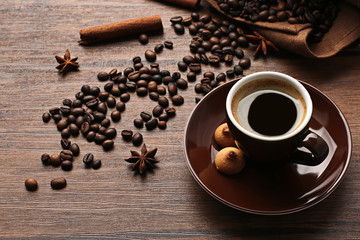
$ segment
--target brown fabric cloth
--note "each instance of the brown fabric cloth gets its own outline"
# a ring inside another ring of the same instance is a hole
[[[308,44],[307,39],[308,35],[311,30],[310,24],[290,24],[286,22],[268,23],[270,22],[258,22],[254,23],[238,17],[234,18],[220,10],[215,0],[206,0],[221,13],[231,18],[244,23],[252,29],[258,32],[277,46],[307,57],[318,58],[324,58],[332,56],[339,52],[340,50],[349,45],[358,39],[360,39],[360,10],[349,4],[342,1],[339,6],[340,10],[338,15],[328,33],[325,34],[324,37],[320,43],[312,44]]]

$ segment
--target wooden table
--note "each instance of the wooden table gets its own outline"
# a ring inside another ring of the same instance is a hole
[[[33,0],[3,0],[1,4],[0,67],[0,161],[1,165],[0,196],[0,238],[36,239],[40,238],[49,239],[93,239],[104,238],[127,239],[166,239],[173,238],[188,239],[360,239],[360,233],[360,87],[359,48],[343,51],[336,56],[328,59],[307,59],[287,52],[253,61],[250,69],[245,74],[266,70],[284,72],[313,85],[329,96],[339,107],[347,119],[352,133],[353,147],[352,159],[346,175],[338,189],[322,202],[304,211],[284,216],[258,216],[235,210],[222,204],[207,194],[193,179],[186,164],[183,149],[183,138],[185,123],[195,105],[193,83],[182,94],[185,98],[185,104],[177,108],[177,116],[169,121],[167,130],[140,130],[148,147],[158,147],[158,168],[144,177],[133,174],[128,163],[122,160],[130,156],[129,150],[139,148],[125,142],[118,136],[115,140],[115,149],[109,152],[103,152],[102,147],[88,142],[81,136],[71,140],[79,144],[82,153],[74,162],[74,170],[67,172],[42,164],[39,157],[44,153],[57,153],[61,150],[59,142],[60,135],[53,123],[43,123],[40,116],[50,108],[61,105],[63,98],[72,98],[83,84],[102,87],[96,76],[99,71],[110,71],[113,67],[122,70],[131,64],[131,58],[137,55],[144,57],[144,51],[167,39],[174,42],[174,50],[165,50],[158,57],[161,68],[173,72],[177,70],[176,63],[188,52],[189,34],[175,35],[168,19],[175,15],[189,16],[191,11],[149,0],[118,1]],[[80,29],[112,22],[160,14],[164,25],[164,35],[151,36],[149,45],[142,45],[135,39],[88,47],[78,45]],[[119,132],[123,129],[134,129],[132,121],[141,111],[151,109],[155,104],[147,98],[139,98],[133,93],[120,122],[114,125]],[[55,55],[63,55],[67,48],[74,57],[79,57],[80,71],[61,76],[56,69]],[[86,152],[91,152],[104,163],[99,170],[85,169],[81,160]],[[49,185],[51,178],[63,176],[68,180],[67,188],[58,191],[52,190]],[[29,177],[37,178],[40,188],[35,192],[25,191],[24,180]],[[205,67],[202,71],[212,70],[218,73],[227,69],[224,65],[216,69]],[[246,49],[245,54],[250,56],[253,50]]]

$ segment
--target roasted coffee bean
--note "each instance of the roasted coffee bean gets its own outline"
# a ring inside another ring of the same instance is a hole
[[[211,54],[208,58],[209,63],[212,65],[218,65],[220,61],[220,57],[212,54],[212,56]]]
[[[94,142],[99,145],[101,144],[107,139],[106,136],[103,135],[99,133],[96,133],[95,135]]]
[[[233,55],[229,54],[226,54],[224,58],[224,60],[227,65],[231,65],[233,61]]]
[[[188,65],[183,61],[180,61],[176,64],[178,65],[178,69],[183,72],[187,70]]]
[[[116,104],[116,99],[114,97],[110,96],[109,96],[106,102],[107,102],[107,106],[110,108],[114,108]]]
[[[110,139],[106,140],[102,143],[102,145],[103,149],[106,151],[108,151],[112,149],[114,145],[114,141]]]
[[[42,116],[43,123],[44,122],[46,123],[50,121],[51,117],[50,113],[44,113]]]
[[[168,84],[171,82],[172,82],[175,80],[171,77],[173,76],[166,76],[162,78],[163,84],[167,85]]]
[[[198,30],[196,26],[197,25],[191,24],[190,24],[188,28],[189,29],[189,33],[192,35],[196,35]],[[196,49],[196,46],[195,47]]]
[[[115,107],[116,107],[117,110],[121,112],[123,112],[124,111],[126,107],[125,103],[121,102],[118,102]]]
[[[243,70],[241,66],[237,65],[235,65],[234,68],[234,73],[237,75],[239,75],[243,74]]]
[[[60,111],[63,116],[68,116],[70,114],[71,108],[67,106],[62,106],[61,108],[60,106]]]
[[[72,161],[73,159],[73,153],[69,150],[62,150],[60,153],[60,157],[62,161],[67,160],[68,160]]]
[[[228,78],[233,78],[234,76],[234,70],[232,69],[228,70],[227,69],[226,74]]]
[[[164,96],[159,96],[158,101],[159,105],[165,108],[169,106],[169,102],[167,98]]]
[[[70,171],[73,167],[72,161],[66,160],[65,160],[61,162],[61,168],[65,171]]]
[[[156,60],[156,56],[157,57],[155,52],[151,50],[146,50],[145,52],[145,56],[148,61],[150,62],[154,62]]]
[[[143,112],[140,113],[140,116],[145,122],[150,120],[152,117],[151,113],[143,111]]]
[[[121,93],[126,93],[128,91],[127,87],[125,83],[120,83],[119,82],[118,87]]]
[[[136,89],[136,83],[132,82],[127,82],[126,85],[128,91],[130,92],[134,92]]]
[[[134,71],[128,74],[130,75],[127,76],[130,81],[137,81],[139,78],[141,73],[138,71]]]
[[[70,145],[70,150],[73,154],[73,156],[78,156],[80,152],[80,149],[78,145],[79,144],[73,143]]]
[[[90,126],[90,131],[98,132],[100,127],[100,125],[96,123],[92,124]]]
[[[94,155],[92,153],[88,153],[84,155],[83,159],[83,163],[87,166],[91,166],[92,162],[93,164],[94,159]]]
[[[60,121],[62,118],[60,114],[55,114],[53,115],[52,116],[52,117],[56,123]]]
[[[181,23],[183,21],[183,17],[179,16],[175,16],[175,17],[170,18],[170,22],[173,24]]]
[[[72,108],[81,108],[82,106],[82,101],[79,99],[75,99],[77,100],[74,100],[72,104]]]
[[[172,102],[175,106],[179,106],[183,104],[184,102],[184,98],[182,96],[178,95],[175,95],[171,97],[172,101]]]
[[[61,162],[61,159],[59,154],[52,154],[50,157],[50,164],[55,167],[59,166]]]
[[[69,138],[71,135],[70,130],[67,128],[66,128],[62,130],[61,133],[61,137],[64,138]]]
[[[84,122],[81,126],[80,130],[83,135],[86,136],[90,130],[90,124],[88,122]]]
[[[100,112],[96,112],[92,114],[94,117],[95,122],[99,123],[106,118],[106,115]]]
[[[133,124],[134,122],[134,126],[138,128],[142,128],[144,124],[143,120],[140,118],[136,118],[135,120],[134,118]]]
[[[137,63],[133,65],[135,70],[141,72],[139,70],[143,68],[143,64],[140,62],[141,63]]]
[[[82,92],[78,92],[75,94],[75,98],[79,100],[82,100],[83,96],[84,98],[84,93]]]
[[[195,61],[194,57],[190,55],[185,56],[183,58],[183,62],[185,62],[187,64],[194,63]]]
[[[31,178],[27,178],[25,181],[25,186],[28,191],[36,191],[38,188],[38,183],[35,178],[29,177]]]
[[[120,95],[120,100],[125,103],[126,101],[127,103],[130,99],[130,94],[128,93],[124,93]]]
[[[152,80],[154,80],[154,77],[153,76],[156,75],[160,76],[159,74],[160,72],[160,70],[161,69],[157,68],[152,67],[149,72],[150,76],[151,74],[152,76]]]
[[[111,70],[110,71],[108,74],[110,78],[112,78],[116,76],[117,74],[117,69],[115,68]],[[122,72],[118,73],[121,74],[121,73]]]
[[[189,82],[193,82],[196,81],[196,73],[192,72],[189,72],[187,75],[187,79]]]
[[[140,34],[138,39],[140,43],[144,45],[148,43],[149,41],[149,39],[147,35],[145,34]]]
[[[226,74],[224,73],[219,73],[216,77],[216,81],[218,82],[222,81],[226,81]]]
[[[157,83],[154,81],[150,81],[147,86],[149,92],[152,92],[157,91]]]
[[[158,44],[154,47],[154,51],[157,53],[163,52],[162,51],[164,47],[164,45],[162,44]]]
[[[135,133],[132,137],[132,141],[133,145],[137,146],[141,145],[141,144],[143,141],[143,137],[141,133]]]
[[[97,159],[95,160],[94,160],[91,166],[91,167],[95,170],[100,168],[102,164],[101,160]]]
[[[164,41],[164,44],[165,48],[170,49],[174,48],[173,47],[173,42],[171,41]]]
[[[97,105],[96,111],[97,110],[99,112],[104,113],[102,114],[106,114],[108,109],[107,105],[105,104],[107,103],[101,102]]]
[[[171,83],[169,84],[168,85],[168,91],[170,95],[171,96],[176,95],[178,91],[176,84],[172,83]]]
[[[104,89],[105,91],[110,93],[112,89],[114,84],[112,82],[108,82],[108,83],[104,85]]]
[[[46,154],[42,154],[41,159],[42,163],[45,165],[49,165],[50,163],[50,155],[45,153]]]
[[[180,89],[187,89],[188,85],[188,82],[184,79],[181,78],[177,80],[176,83],[177,87]]]
[[[87,102],[92,100],[96,98],[95,97],[91,95],[87,95],[83,97],[82,102],[84,104],[88,103]]]
[[[141,57],[140,56],[137,56],[133,57],[132,61],[134,64],[139,63],[141,63]]]
[[[94,123],[95,121],[94,113],[87,113],[85,116],[85,122],[88,122],[90,125]]]
[[[177,23],[173,25],[173,27],[176,33],[180,35],[184,34],[185,30],[184,26],[182,24],[178,23]]]
[[[192,18],[190,17],[186,17],[188,18],[184,18],[182,22],[183,25],[185,26],[189,26],[192,22]]]
[[[78,108],[73,108],[71,112],[73,116],[74,115],[76,117],[81,116],[85,114],[85,109],[81,107],[76,107]]]
[[[96,133],[94,131],[90,131],[86,136],[87,141],[90,142],[94,141],[94,140]]]
[[[60,112],[60,108],[56,107],[52,107],[54,108],[49,109],[49,113],[52,115],[59,114]]]
[[[165,110],[168,116],[170,117],[174,117],[176,114],[176,109],[172,107],[167,107]]]
[[[169,76],[170,76],[170,72],[167,70],[162,70],[160,73],[160,74],[162,77]]]
[[[75,123],[77,118],[76,116],[75,118],[75,116],[71,114],[71,116],[70,114],[67,118],[67,122],[70,123]]]
[[[133,137],[133,132],[130,130],[122,130],[121,134],[123,139],[126,141],[131,141],[132,135]]]
[[[52,188],[52,189],[57,190],[61,189],[66,187],[67,183],[65,178],[63,177],[58,177],[60,178],[55,178],[51,180],[50,184]]]
[[[109,79],[109,74],[107,72],[101,71],[103,72],[99,72],[97,76],[98,80],[101,81],[105,81]]]
[[[121,117],[121,112],[117,110],[115,110],[111,113],[111,117],[112,121],[116,122],[120,121]]]
[[[159,105],[158,105],[154,107],[152,113],[154,117],[159,117],[163,112],[163,107],[162,107]]]
[[[103,126],[100,126],[98,133],[104,135],[105,132],[107,128]]]
[[[136,92],[138,96],[142,97],[146,96],[148,92],[146,87],[140,87],[136,89]]]
[[[145,80],[138,80],[136,83],[136,84],[138,88],[143,87],[147,88],[148,82]]]
[[[166,93],[166,88],[163,86],[158,86],[157,89],[157,93],[158,91],[159,95],[165,95]]]
[[[196,93],[202,93],[202,84],[200,83],[196,83],[198,84],[195,84],[194,88]]]
[[[215,80],[211,80],[213,81],[210,81],[209,85],[213,88],[216,88],[218,86],[218,82]]]
[[[147,82],[151,81],[152,77],[149,73],[142,73],[139,78],[141,80],[146,80]]]
[[[248,69],[249,68],[251,64],[251,60],[248,58],[244,58],[240,60],[238,64],[239,65],[244,69]]]
[[[79,128],[76,124],[72,123],[70,124],[69,125],[69,129],[72,136],[78,136],[79,132]]]
[[[202,75],[206,78],[209,78],[210,80],[214,80],[215,76],[216,75],[212,72],[206,72]]]
[[[114,128],[107,128],[104,133],[104,134],[108,139],[112,139],[116,137],[117,133],[116,129]]]
[[[154,118],[150,120],[145,123],[145,128],[146,126],[147,130],[152,130],[156,128],[158,123],[158,120],[155,118]]]
[[[61,120],[57,122],[57,128],[60,132],[61,131],[67,127],[68,125],[68,123],[66,119],[61,119]]]
[[[161,84],[162,82],[162,76],[159,74],[155,74],[157,75],[153,75],[151,80],[156,82],[157,84]]]
[[[156,92],[150,92],[149,95],[150,99],[154,101],[157,101],[159,97],[159,94]]]
[[[99,99],[93,99],[91,100],[87,102],[86,102],[85,106],[86,104],[86,107],[93,109],[96,109],[99,101],[97,100]]]
[[[118,84],[123,83],[124,85],[127,81],[127,76],[123,75],[119,76],[118,75],[115,79],[114,77],[114,83]]]
[[[63,105],[66,106],[67,106],[71,107],[72,103],[72,100],[68,99],[64,99],[63,101]]]
[[[205,14],[200,17],[200,21],[204,23],[209,23],[211,20],[212,19],[210,14]]]
[[[161,114],[160,114],[158,118],[160,122],[161,121],[166,121],[164,122],[168,121],[169,117],[167,113],[166,112]]]
[[[200,83],[201,81],[201,84],[207,83],[208,84],[212,81],[207,77],[203,77],[205,78],[201,79]]]
[[[237,40],[238,45],[241,47],[245,48],[249,46],[249,42],[245,36],[239,36]]]
[[[196,12],[192,12],[191,15],[192,20],[195,22],[197,22],[199,19],[199,14]]]
[[[190,63],[189,66],[190,71],[197,73],[201,72],[201,65],[198,63]]]
[[[110,126],[111,122],[108,118],[106,118],[102,121],[100,122],[102,123],[100,123],[102,127],[108,128]]]
[[[63,149],[69,149],[71,144],[71,143],[72,142],[67,139],[64,138],[60,140],[60,143]]]
[[[205,94],[209,93],[212,89],[212,87],[208,84],[202,84],[201,88],[202,86],[202,92]]]
[[[100,92],[100,88],[95,86],[93,87],[91,87],[90,90],[89,94],[96,97],[98,96]]]
[[[238,59],[242,59],[244,57],[244,53],[243,50],[239,49],[235,49],[234,54]]]
[[[121,95],[121,92],[118,86],[119,85],[114,85],[113,88],[112,88],[110,93],[114,96],[117,97]]]
[[[166,121],[159,121],[158,124],[159,129],[166,129],[167,125]]]

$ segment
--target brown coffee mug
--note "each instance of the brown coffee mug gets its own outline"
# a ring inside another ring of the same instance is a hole
[[[239,80],[230,90],[227,96],[226,103],[227,122],[231,133],[237,146],[252,160],[259,163],[269,163],[271,164],[289,161],[307,165],[316,165],[322,162],[326,157],[329,151],[326,142],[319,136],[315,133],[309,130],[309,123],[312,115],[313,107],[311,97],[303,85],[295,79],[285,74],[274,72],[259,72],[247,76]],[[305,147],[306,151],[300,150],[300,148]]]

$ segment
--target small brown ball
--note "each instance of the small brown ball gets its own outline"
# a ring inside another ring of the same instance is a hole
[[[227,175],[232,175],[240,172],[245,166],[246,161],[245,158],[244,154],[240,149],[233,147],[227,147],[218,152],[215,158],[215,165],[217,170]]]
[[[222,123],[215,131],[214,138],[217,144],[221,146],[222,147],[234,147],[235,145],[234,141],[232,137],[229,129],[227,123]]]
[[[31,177],[25,180],[25,186],[28,191],[36,191],[38,187],[38,183],[37,183],[36,179],[35,179]]]

